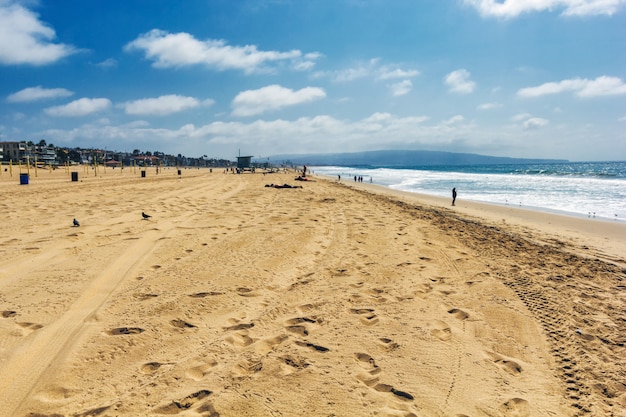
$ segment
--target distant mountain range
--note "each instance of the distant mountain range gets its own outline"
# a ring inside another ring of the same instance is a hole
[[[459,153],[435,151],[399,150],[380,150],[374,151],[346,153],[312,154],[287,154],[270,156],[270,160],[274,162],[289,162],[296,165],[325,166],[342,166],[393,167],[398,168],[403,167],[453,165],[522,164],[545,163],[565,163],[570,161],[551,159],[535,159],[500,157],[489,156],[467,153]]]

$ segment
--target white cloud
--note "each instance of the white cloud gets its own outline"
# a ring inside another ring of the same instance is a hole
[[[393,116],[389,113],[385,113],[377,112],[364,119],[363,120],[363,121],[368,123],[375,122],[379,122],[392,120]]]
[[[296,61],[292,64],[292,68],[297,71],[307,71],[311,69],[315,66],[315,62],[311,61],[304,60],[300,61]]]
[[[402,79],[410,78],[418,76],[420,72],[416,70],[403,70],[398,68],[394,69],[386,68],[388,67],[382,67],[379,72],[378,79],[382,80],[393,79],[397,79],[404,78]]]
[[[213,104],[213,100],[207,100],[203,102],[195,98],[176,95],[165,95],[155,98],[150,98],[142,99],[126,102],[122,106],[127,114],[134,115],[167,115],[184,111],[202,105],[209,105]]]
[[[480,110],[490,110],[498,108],[500,108],[503,106],[499,103],[493,102],[489,103],[484,103],[477,106],[477,109]]]
[[[449,91],[457,93],[462,93],[464,94],[473,92],[476,83],[470,80],[470,74],[467,70],[463,69],[459,69],[448,74],[445,78],[445,84],[449,87]]]
[[[40,86],[29,87],[12,94],[7,97],[7,101],[15,103],[18,102],[28,102],[49,99],[68,97],[74,94],[72,91],[62,88],[57,88],[47,89]]]
[[[510,119],[515,122],[516,122],[530,118],[532,115],[528,113],[523,113],[515,115]]]
[[[56,36],[55,31],[40,20],[35,13],[18,4],[8,1],[1,1],[0,6],[0,64],[11,65],[46,65],[57,61],[76,52],[74,46],[52,43]]]
[[[372,78],[378,80],[409,79],[420,75],[419,70],[409,69],[402,69],[395,65],[388,65],[380,66],[380,58],[374,58],[364,62],[360,62],[351,67],[334,71],[320,71],[313,74],[315,78],[327,77],[336,82],[350,82],[358,79],[367,78]]]
[[[296,58],[292,60],[292,68],[297,71],[309,71],[314,67],[316,63],[315,61],[321,57],[322,57],[322,54],[315,52],[317,53],[309,53],[305,54],[302,58]]]
[[[360,64],[358,66],[335,71],[324,71],[316,72],[314,75],[315,78],[328,77],[332,80],[336,82],[348,82],[363,78],[370,77],[373,73],[373,69],[368,65]]]
[[[326,93],[323,89],[315,87],[307,87],[296,91],[277,85],[271,85],[255,90],[248,90],[239,93],[232,101],[233,115],[238,116],[251,116],[260,114],[265,112],[320,99],[325,97]]]
[[[237,46],[230,46],[223,40],[210,39],[203,41],[197,39],[187,33],[177,33],[173,34],[157,29],[153,29],[127,44],[124,50],[129,51],[137,50],[143,51],[146,58],[154,61],[154,66],[159,68],[180,67],[192,65],[204,65],[221,70],[242,70],[248,74],[263,69],[265,65],[271,62],[297,60],[303,56],[299,50],[293,50],[285,52],[273,51],[260,51],[255,45]],[[314,53],[306,55],[306,61],[312,61],[318,56]]]
[[[411,91],[413,85],[411,81],[409,80],[403,80],[403,81],[396,83],[395,83],[391,85],[392,95],[395,96],[400,96],[405,95]]]
[[[568,16],[607,15],[612,15],[616,13],[622,5],[626,4],[626,0],[464,0],[465,3],[476,8],[483,17],[490,17],[513,18],[524,13],[561,10],[563,15]]]
[[[565,92],[574,92],[577,96],[586,98],[591,97],[626,94],[626,84],[618,77],[600,76],[593,80],[579,78],[564,80],[557,82],[548,82],[536,87],[523,88],[517,91],[517,95],[524,98],[530,98],[553,94],[557,94]]]
[[[105,60],[96,64],[95,65],[102,68],[111,68],[116,67],[118,66],[118,62],[116,59],[112,58],[109,58]]]
[[[543,118],[535,117],[528,113],[522,113],[512,116],[511,120],[516,123],[521,123],[521,126],[526,130],[539,128],[545,126],[549,124],[548,120]]]
[[[460,123],[464,121],[466,119],[461,115],[456,115],[443,122],[444,125],[452,125]]]
[[[549,124],[549,121],[546,119],[536,117],[532,117],[524,121],[523,126],[526,129],[534,129],[539,128],[545,126]]]
[[[84,116],[102,111],[108,109],[111,105],[111,100],[104,98],[81,98],[65,105],[52,107],[45,109],[45,113],[51,116],[72,117],[77,117]]]

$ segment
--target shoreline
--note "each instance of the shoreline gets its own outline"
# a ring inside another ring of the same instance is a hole
[[[450,205],[450,198],[393,189],[385,185],[354,182],[350,180],[342,180],[341,184],[350,187],[380,194],[394,196],[407,202],[424,204],[479,218],[494,224],[501,224],[506,223],[535,230],[542,233],[548,233],[553,237],[557,239],[564,237],[579,247],[594,246],[600,251],[596,255],[626,267],[626,223],[604,219],[564,214],[536,209],[457,199],[455,207]],[[330,182],[338,182],[335,178],[320,174],[313,174]]]
[[[393,189],[438,197],[448,198],[452,187],[469,182],[459,196],[465,199],[479,203],[516,207],[575,217],[598,219],[608,221],[615,221],[626,224],[626,209],[620,196],[624,196],[622,184],[626,185],[626,179],[618,176],[614,179],[600,180],[605,177],[567,176],[519,176],[510,174],[477,172],[471,173],[448,171],[425,171],[422,178],[420,170],[407,170],[390,168],[388,172],[379,173],[377,184]],[[349,173],[341,171],[341,167],[330,167],[311,167],[313,173],[317,172],[316,168],[320,169],[322,175],[334,178],[340,173],[343,181],[352,181],[351,170],[360,175],[355,167],[344,167]],[[367,170],[361,173],[365,182],[369,182],[368,177],[372,174],[376,177],[375,168],[371,173]],[[411,185],[415,182],[420,184],[424,181],[423,185]],[[466,173],[472,177],[465,178]],[[460,179],[454,175],[459,173]],[[529,185],[523,185],[528,181]]]

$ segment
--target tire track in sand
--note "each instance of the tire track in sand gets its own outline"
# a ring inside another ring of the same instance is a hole
[[[120,256],[96,277],[66,312],[56,321],[32,334],[30,340],[25,340],[23,344],[14,351],[12,356],[19,359],[7,361],[6,366],[0,370],[0,400],[2,415],[8,417],[17,415],[25,399],[45,380],[47,375],[52,375],[58,359],[69,352],[80,339],[81,335],[88,329],[90,318],[94,316],[119,285],[139,267],[141,263],[156,247],[156,243],[175,227],[172,221],[159,222],[159,228],[146,231],[143,236],[133,242],[122,252]]]

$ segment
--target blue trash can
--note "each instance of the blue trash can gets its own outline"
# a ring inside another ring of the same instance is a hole
[[[21,185],[25,185],[29,184],[29,174],[27,173],[21,173],[20,176],[20,183]]]

